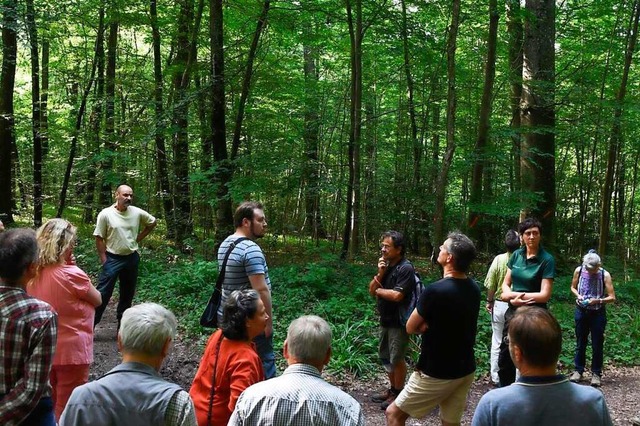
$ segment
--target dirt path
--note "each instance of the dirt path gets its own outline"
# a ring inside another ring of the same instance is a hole
[[[626,368],[618,368],[607,366],[603,378],[602,390],[606,398],[614,426],[628,426],[632,418],[640,413],[640,367]],[[94,345],[94,363],[91,368],[90,381],[99,377],[121,362],[116,343],[116,331],[115,306],[112,300],[95,332]],[[174,346],[171,354],[165,362],[161,372],[162,376],[188,390],[195,373],[202,354],[197,345],[187,341],[178,341]],[[329,379],[356,398],[363,406],[367,424],[372,426],[385,425],[384,413],[379,409],[379,404],[369,403],[369,396],[384,388],[385,384],[382,374],[378,379],[370,381],[348,380],[336,382]],[[488,379],[480,379],[473,384],[462,423],[469,425],[475,408],[482,395],[491,389]],[[436,411],[421,420],[410,419],[406,425],[440,425]]]

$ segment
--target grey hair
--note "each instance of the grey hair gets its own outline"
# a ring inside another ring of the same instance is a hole
[[[289,325],[287,333],[287,343],[289,355],[299,361],[305,363],[312,363],[324,361],[331,346],[332,332],[328,323],[323,319],[314,315],[310,315],[297,318]]]
[[[453,256],[453,263],[456,271],[465,273],[468,272],[470,266],[476,256],[476,249],[474,243],[465,235],[457,231],[453,231],[448,234],[447,239],[452,240],[446,250]]]
[[[247,319],[252,319],[256,314],[258,307],[258,302],[260,298],[258,292],[252,289],[238,290],[232,292],[227,299],[223,307],[223,313],[220,327],[223,331],[224,336],[231,340],[247,340],[248,336],[246,323]]]
[[[119,333],[123,351],[144,354],[153,356],[160,355],[163,347],[167,339],[173,340],[175,338],[177,326],[177,321],[173,313],[161,305],[154,303],[144,303],[128,308],[124,313],[122,317]]]

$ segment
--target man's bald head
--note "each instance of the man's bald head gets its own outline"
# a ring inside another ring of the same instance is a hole
[[[132,188],[127,185],[122,184],[118,186],[115,193],[116,207],[119,211],[125,211],[128,207],[128,206],[132,204],[133,196],[133,192]]]

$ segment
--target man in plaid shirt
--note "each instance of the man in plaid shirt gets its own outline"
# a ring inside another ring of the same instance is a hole
[[[0,234],[0,361],[0,424],[5,426],[20,425],[55,426],[49,376],[56,343],[57,329],[57,318],[50,305],[26,294],[25,289],[27,283],[35,276],[38,249],[34,231],[27,229],[13,229]]]

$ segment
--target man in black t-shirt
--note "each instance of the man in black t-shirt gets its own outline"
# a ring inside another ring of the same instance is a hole
[[[381,409],[386,409],[403,388],[407,369],[405,358],[408,346],[409,338],[405,328],[400,319],[400,310],[401,302],[415,289],[415,272],[413,266],[405,257],[405,241],[403,235],[396,231],[387,231],[381,237],[381,256],[378,262],[378,272],[371,281],[369,285],[369,293],[376,298],[378,311],[380,315],[380,333],[379,356],[390,380],[390,388],[378,395],[374,395],[371,400],[377,403],[381,403]]]
[[[457,232],[452,232],[441,246],[437,261],[443,268],[443,278],[427,286],[422,293],[415,310],[406,324],[407,333],[422,334],[421,352],[415,371],[410,377],[404,389],[386,411],[387,425],[404,425],[408,417],[421,418],[439,405],[440,417],[443,425],[452,425],[459,424],[465,408],[468,391],[474,379],[475,365],[474,348],[480,304],[480,289],[475,281],[467,277],[467,272],[476,255],[476,250],[472,241],[466,236]]]

